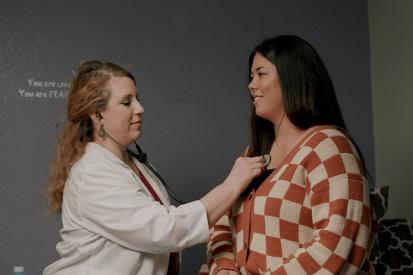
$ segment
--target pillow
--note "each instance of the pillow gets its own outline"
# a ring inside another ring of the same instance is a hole
[[[373,240],[373,246],[370,252],[369,260],[371,264],[373,264],[376,274],[413,274],[413,230],[410,221],[402,218],[398,219],[385,219],[383,218],[388,207],[388,202],[389,186],[382,187],[375,187],[370,189],[370,201],[373,212],[372,222],[376,233]]]
[[[389,186],[385,186],[383,187],[375,187],[371,188],[369,193],[370,203],[372,211],[372,231],[377,233],[373,237],[369,253],[369,260],[371,264],[373,264],[374,268],[377,269],[379,265],[381,255],[384,253],[380,250],[380,246],[378,237],[379,225],[380,222],[383,218],[385,214],[388,207],[388,200]]]
[[[379,228],[379,232],[377,233],[377,237],[379,249],[379,254],[376,259],[376,263],[371,262],[374,266],[376,274],[413,274],[413,230],[410,221],[407,219],[385,219],[380,222]]]
[[[375,217],[379,223],[383,218],[385,213],[386,213],[388,206],[388,202],[389,186],[385,186],[381,187],[376,187],[370,188],[370,203],[375,215]]]

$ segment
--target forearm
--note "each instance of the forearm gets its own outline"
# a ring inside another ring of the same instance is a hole
[[[225,182],[217,186],[204,196],[200,200],[204,205],[206,209],[208,218],[209,227],[211,228],[225,213],[235,202],[241,193],[240,188],[228,181],[223,181]]]

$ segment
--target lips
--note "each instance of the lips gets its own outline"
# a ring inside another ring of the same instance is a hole
[[[260,96],[256,96],[253,98],[253,102],[254,104],[259,100],[261,100],[259,99],[263,97]]]
[[[142,123],[142,121],[134,121],[136,122],[132,122],[131,125],[135,125],[140,126]]]

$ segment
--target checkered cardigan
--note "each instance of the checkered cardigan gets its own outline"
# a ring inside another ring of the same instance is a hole
[[[363,264],[369,266],[366,260],[372,236],[368,185],[363,173],[359,159],[354,146],[342,132],[330,126],[322,126],[314,129],[293,149],[272,173],[258,187],[240,198],[227,215],[223,216],[212,229],[208,246],[208,264],[201,267],[200,274],[214,274],[223,269],[237,270],[242,274],[353,274],[359,273]]]

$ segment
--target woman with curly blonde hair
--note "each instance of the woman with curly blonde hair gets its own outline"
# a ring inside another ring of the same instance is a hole
[[[139,100],[135,79],[130,72],[115,64],[96,61],[90,61],[82,63],[72,82],[69,93],[67,109],[67,121],[60,135],[52,170],[48,190],[49,208],[52,213],[62,213],[63,228],[59,231],[63,240],[56,245],[61,258],[46,268],[43,274],[71,275],[116,274],[128,275],[145,274],[178,274],[178,265],[177,252],[187,247],[207,241],[210,227],[228,210],[254,177],[261,173],[263,166],[260,157],[238,158],[225,181],[220,184],[199,200],[181,205],[177,207],[171,205],[165,189],[152,171],[131,155],[127,149],[141,134],[143,108]]]
[[[88,115],[93,112],[101,112],[107,104],[110,92],[106,86],[109,78],[113,76],[120,77],[127,77],[136,82],[132,74],[126,70],[114,64],[109,63],[105,64],[98,62],[84,62],[80,68],[71,85],[70,92],[68,98],[67,122],[60,134],[55,157],[52,167],[49,186],[47,192],[50,204],[49,209],[51,213],[55,213],[60,212],[63,198],[63,191],[69,171],[75,162],[79,160],[84,153],[87,143],[93,141],[93,124],[92,120]]]

